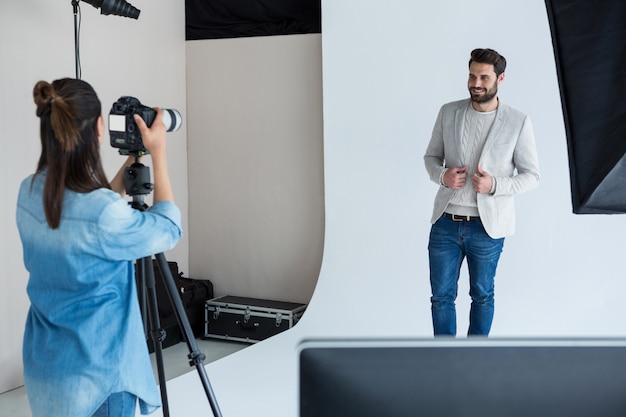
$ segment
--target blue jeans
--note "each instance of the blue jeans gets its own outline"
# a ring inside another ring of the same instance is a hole
[[[445,214],[432,225],[428,247],[429,253],[430,279],[432,293],[431,305],[434,335],[457,335],[455,302],[458,290],[458,283],[462,262],[466,257],[470,279],[470,295],[471,299],[470,320],[468,335],[489,335],[494,313],[494,282],[497,265],[503,248],[504,238],[494,239],[488,235],[479,219],[466,221],[456,221]]]
[[[136,396],[133,395],[127,392],[118,392],[110,395],[92,417],[134,417],[136,410]]]

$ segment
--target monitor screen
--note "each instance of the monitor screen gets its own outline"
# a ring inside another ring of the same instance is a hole
[[[307,340],[299,345],[299,403],[300,417],[402,417],[413,416],[436,417],[592,417],[626,417],[626,339],[546,340],[467,339],[391,340]]]

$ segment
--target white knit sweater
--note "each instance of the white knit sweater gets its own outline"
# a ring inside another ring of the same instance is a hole
[[[466,113],[462,132],[460,145],[464,163],[467,167],[467,179],[463,189],[456,190],[446,210],[445,211],[452,214],[463,215],[478,216],[477,201],[476,193],[473,189],[471,178],[477,170],[477,165],[485,143],[487,136],[495,118],[497,110],[489,112],[478,112],[472,107],[470,101],[470,107]]]

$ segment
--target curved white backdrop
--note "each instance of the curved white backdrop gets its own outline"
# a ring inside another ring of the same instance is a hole
[[[292,330],[206,366],[224,416],[297,416],[297,345],[302,339],[316,336],[431,337],[427,252],[429,221],[436,186],[429,182],[421,161],[438,110],[442,103],[467,96],[466,83],[468,54],[474,47],[491,47],[504,54],[509,64],[500,92],[501,100],[528,113],[534,125],[543,178],[538,190],[517,197],[517,234],[506,240],[496,282],[496,313],[492,336],[622,336],[626,335],[622,236],[626,223],[623,216],[574,216],[571,209],[566,144],[551,42],[544,3],[536,0],[486,1],[479,4],[455,0],[428,3],[411,1],[323,0],[324,151],[326,224],[323,263],[314,296],[302,321]],[[172,410],[187,415],[211,415],[196,374],[192,372],[171,382]],[[462,273],[458,304],[460,333],[466,326],[469,307],[466,271]]]

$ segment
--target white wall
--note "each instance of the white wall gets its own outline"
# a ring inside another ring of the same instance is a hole
[[[3,203],[0,207],[0,222],[2,241],[1,262],[3,269],[0,298],[0,393],[22,384],[21,347],[25,316],[29,304],[25,291],[28,275],[23,267],[21,247],[15,224],[15,206],[18,187],[22,179],[34,171],[39,155],[39,126],[31,91],[39,79],[50,81],[63,77],[75,77],[73,8],[70,1],[31,0],[25,1],[3,1],[0,7],[0,162]],[[82,79],[92,84],[102,101],[104,115],[108,114],[112,103],[123,95],[134,95],[147,105],[177,108],[186,117],[185,88],[184,2],[163,0],[137,0],[129,2],[142,11],[138,20],[104,15],[87,3],[81,3],[82,17],[81,43]],[[175,195],[183,213],[185,230],[187,215],[186,126],[169,136],[168,154]],[[107,143],[102,148],[106,172],[112,176],[124,159]],[[167,259],[180,262],[182,271],[188,271],[188,241],[186,236],[174,250],[166,254]]]
[[[211,279],[216,296],[231,295],[306,303],[310,300],[320,269],[324,238],[324,207],[321,36],[316,34],[196,41],[187,42],[187,81],[189,148],[188,159],[189,173],[190,271],[194,277]]]
[[[445,102],[467,96],[466,83],[469,52],[476,47],[495,47],[509,60],[507,78],[500,90],[501,100],[528,113],[533,120],[542,170],[542,182],[539,189],[517,197],[518,233],[507,240],[496,280],[496,315],[492,336],[626,336],[626,313],[623,246],[621,240],[626,224],[624,216],[578,216],[571,214],[566,144],[550,35],[543,1],[520,0],[472,2],[453,0],[426,3],[408,0],[330,0],[322,2],[323,11],[324,147],[326,224],[323,263],[315,293],[303,318],[294,329],[206,366],[223,415],[290,417],[297,415],[297,345],[302,339],[319,336],[431,337],[427,252],[429,221],[436,186],[428,181],[422,160],[438,109]],[[170,384],[171,411],[193,416],[211,412],[193,371]],[[458,306],[460,331],[468,324],[467,274],[463,275]]]

